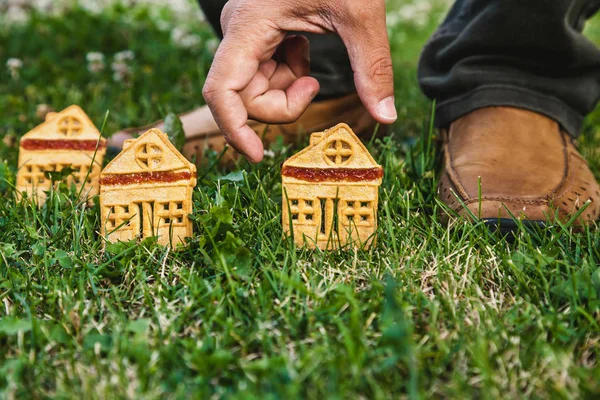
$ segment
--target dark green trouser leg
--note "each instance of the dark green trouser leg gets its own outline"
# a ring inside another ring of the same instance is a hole
[[[443,127],[470,111],[487,106],[514,106],[542,113],[556,120],[572,135],[578,134],[585,115],[592,111],[600,99],[600,49],[581,34],[585,23],[600,7],[600,0],[457,0],[447,18],[425,47],[420,63],[419,76],[421,86],[426,95],[437,100],[437,125]]]
[[[339,37],[335,35],[319,35],[303,33],[310,40],[311,46],[311,76],[315,77],[320,83],[321,89],[318,96],[316,97],[316,101],[340,97],[351,93],[355,91],[353,73],[345,46]],[[221,12],[227,0],[199,0],[200,5],[207,19],[214,29],[217,34],[222,38],[222,33],[220,23],[220,18]]]

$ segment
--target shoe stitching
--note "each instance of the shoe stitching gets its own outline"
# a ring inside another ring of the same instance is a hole
[[[465,206],[482,202],[494,201],[503,203],[510,203],[522,205],[544,205],[554,208],[561,219],[569,217],[570,213],[553,204],[551,202],[567,195],[568,190],[572,188],[572,184],[568,185],[562,192],[562,196],[552,199],[550,196],[563,186],[569,175],[570,168],[568,148],[566,145],[565,137],[561,135],[563,143],[563,152],[565,159],[565,165],[561,182],[557,186],[547,197],[540,197],[536,199],[526,200],[508,197],[491,197],[473,198],[469,200],[461,196],[461,200]],[[446,165],[450,159],[450,168],[453,168],[449,148],[449,135],[446,130],[442,130],[442,136],[444,140],[444,146],[447,158]],[[460,195],[455,189],[459,189],[453,180],[453,176],[448,171],[448,168],[444,171],[448,178],[449,189]],[[453,211],[460,213],[463,208],[460,204],[458,206],[452,207],[449,205]],[[438,191],[444,186],[442,177]],[[455,177],[457,174],[453,170]]]
[[[460,203],[454,206],[446,203],[453,211],[460,214],[466,208],[463,206],[467,206],[481,202],[495,201],[503,203],[506,207],[506,203],[510,203],[522,205],[544,205],[550,208],[554,207],[558,213],[558,217],[562,219],[566,218],[571,214],[551,204],[546,199],[532,200],[516,200],[511,198],[499,197],[485,197],[480,199],[473,199],[466,201],[463,200],[461,205]],[[449,189],[456,193],[455,188],[457,187],[451,182],[449,174],[445,173],[448,178],[448,183]],[[440,189],[444,186],[442,177],[438,191],[438,197],[440,197]],[[449,215],[445,215],[445,219],[449,219]]]
[[[568,179],[570,175],[571,168],[570,167],[570,161],[568,144],[566,140],[566,135],[569,135],[560,129],[559,133],[561,140],[563,144],[563,153],[564,161],[563,176],[561,180],[557,186],[552,190],[550,192],[547,196],[548,199],[552,198],[552,195],[558,193],[562,186],[568,183]],[[568,184],[566,188],[571,188],[573,184]],[[564,189],[565,192],[568,189]]]
[[[583,184],[584,179],[577,179],[577,185],[574,179],[569,179],[569,185],[563,188],[555,193],[556,196],[551,199],[552,202],[558,202],[566,198],[569,199],[569,195],[573,188],[579,184]],[[588,189],[593,205],[588,206],[586,210],[581,216],[580,218],[589,219],[593,219],[593,215],[592,211],[594,208],[596,213],[600,206],[596,200],[595,202],[593,196],[596,194],[594,189]],[[578,158],[581,163],[589,168],[588,164],[583,158],[576,150],[571,142],[572,149],[574,150],[568,153],[575,158]],[[591,182],[595,182],[597,187],[598,184],[594,176],[589,171],[585,173],[589,178]],[[573,168],[571,168],[569,173],[573,173]],[[579,198],[583,196],[575,195]]]
[[[457,189],[457,194],[460,195],[463,201],[470,197],[466,191],[462,182],[460,178],[454,169],[453,160],[449,147],[450,135],[450,131],[445,131],[444,140],[444,150],[445,156],[446,172],[452,185]]]
[[[580,184],[583,185],[584,183],[584,179],[577,179],[577,185],[573,179],[567,181],[571,182],[560,191],[555,192],[553,197],[549,199],[551,202],[556,203],[566,198],[570,201],[569,195],[574,187]],[[592,189],[587,189],[590,194],[590,198],[594,204],[589,206],[584,213],[582,217],[588,216],[593,218],[592,207],[593,207],[597,210],[600,206],[596,200],[595,202],[593,196],[596,195],[595,191],[592,187]],[[589,168],[588,164],[583,158],[577,151],[573,151],[568,153],[575,158],[579,159],[580,162]],[[598,186],[597,182],[593,174],[585,173],[589,177],[591,181],[596,183],[596,186]],[[582,198],[582,196],[577,194],[573,191],[577,198]],[[574,168],[570,168],[570,172],[572,172]]]
[[[509,202],[518,204],[523,205],[548,205],[549,209],[557,211],[560,218],[566,218],[572,214],[564,210],[559,207],[553,205],[546,201],[531,201],[523,200],[519,201],[508,199]],[[497,201],[502,202],[503,205],[508,206],[502,200],[504,198],[481,198],[482,203],[485,201]],[[476,204],[480,201],[477,198],[476,200],[472,200],[464,202],[465,206]],[[454,211],[458,212],[463,208]]]
[[[464,202],[466,205],[475,204],[481,200],[482,203],[491,201],[498,202],[515,203],[519,204],[532,205],[549,205],[549,201],[541,199],[537,200],[532,200],[516,199],[505,197],[483,197],[480,199],[472,199]]]

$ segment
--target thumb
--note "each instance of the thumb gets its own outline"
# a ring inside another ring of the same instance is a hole
[[[354,73],[355,86],[362,101],[374,118],[381,123],[390,124],[397,119],[394,96],[394,81],[391,54],[386,24],[385,1],[355,1],[347,3],[353,4],[345,14],[344,19],[336,28],[339,34],[347,48]]]

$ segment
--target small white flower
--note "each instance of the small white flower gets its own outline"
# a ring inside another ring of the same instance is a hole
[[[122,62],[131,61],[135,59],[135,53],[130,50],[126,50],[116,53],[114,56],[115,61],[120,62]]]
[[[183,48],[192,48],[197,47],[201,44],[202,40],[200,36],[190,33],[186,30],[182,28],[176,27],[178,28],[173,29],[171,33],[171,39],[176,46]]]
[[[181,40],[180,45],[183,48],[192,49],[190,48],[195,48],[199,47],[202,42],[202,40],[200,36],[196,35],[187,35]]]
[[[6,64],[8,68],[12,70],[15,69],[17,70],[22,68],[23,66],[23,62],[21,59],[15,58],[12,58],[8,59]]]
[[[20,4],[13,5],[11,4],[8,8],[4,15],[2,16],[6,21],[10,25],[19,25],[24,23],[29,20],[29,13],[23,8],[22,8]]]
[[[125,77],[124,75],[118,72],[114,72],[113,75],[113,80],[116,82],[120,82],[124,81]]]
[[[79,2],[79,6],[80,6],[85,10],[91,13],[92,14],[97,15],[101,14],[104,8],[109,8],[107,7],[111,5],[109,4],[105,4],[108,2],[96,1],[83,0]]]
[[[264,152],[264,157],[269,158],[273,158],[275,157],[275,153],[271,150],[269,149],[265,149]]]
[[[87,67],[88,71],[92,73],[98,73],[104,70],[106,68],[105,67],[104,63],[100,62],[95,62],[93,63],[89,63]]]
[[[0,27],[22,24],[29,20],[32,10],[48,15],[60,17],[75,7],[79,7],[93,14],[98,15],[105,11],[112,11],[118,3],[125,5],[133,12],[127,15],[135,14],[136,9],[147,12],[150,19],[156,23],[160,22],[163,30],[171,29],[175,25],[179,26],[182,24],[190,26],[194,26],[200,21],[205,19],[196,1],[188,0],[0,0]]]
[[[40,11],[49,11],[53,6],[54,1],[52,0],[30,0],[30,6],[31,6]]]
[[[9,60],[8,58],[6,65],[11,75],[12,79],[16,80],[19,78],[20,74],[20,70],[21,70],[23,66],[23,62],[21,59],[15,58],[10,58]]]
[[[167,21],[161,19],[156,22],[156,25],[159,30],[163,32],[165,32],[171,29],[171,23]]]
[[[181,28],[181,27],[177,27],[173,29],[171,33],[171,39],[174,43],[178,43],[186,34],[187,36],[187,31]]]
[[[91,52],[86,55],[86,59],[88,62],[87,69],[92,73],[99,73],[105,69],[105,63],[104,58],[105,58],[103,54],[98,52]]]
[[[44,120],[49,113],[53,112],[53,111],[52,107],[47,104],[43,103],[42,104],[38,104],[36,108],[36,115],[39,119]]]
[[[115,54],[113,63],[111,64],[111,68],[113,72],[113,79],[118,82],[122,82],[129,83],[131,76],[132,72],[130,67],[129,62],[135,59],[135,53],[130,50],[126,50]]]
[[[111,68],[113,71],[113,79],[118,82],[126,82],[129,78],[131,74],[130,68],[125,62],[121,61],[115,61],[111,64]]]
[[[218,39],[214,38],[211,39],[207,41],[205,46],[208,51],[214,54],[216,51],[220,43]]]
[[[91,63],[94,62],[103,62],[104,60],[104,54],[103,54],[99,52],[89,52],[86,56],[86,60]]]
[[[111,69],[115,72],[123,73],[129,70],[129,68],[127,64],[121,61],[116,61],[111,64]]]
[[[387,19],[388,27],[394,27],[398,25],[409,24],[416,27],[425,27],[431,20],[433,11],[437,8],[443,7],[447,7],[451,4],[449,0],[431,0],[425,1],[421,0],[405,1],[402,5],[392,8],[387,15]]]

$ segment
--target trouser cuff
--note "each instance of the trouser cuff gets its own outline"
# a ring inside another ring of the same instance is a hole
[[[579,135],[583,121],[583,117],[557,98],[545,95],[523,88],[507,85],[484,85],[462,96],[450,99],[437,104],[436,111],[436,127],[441,128],[448,127],[452,122],[469,113],[481,108],[497,106],[507,106],[525,109],[542,114],[558,122],[564,130],[575,137]]]

